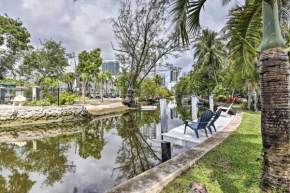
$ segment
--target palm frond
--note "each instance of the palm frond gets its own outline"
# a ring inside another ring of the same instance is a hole
[[[200,28],[200,13],[203,8],[205,3],[208,0],[197,0],[193,1],[189,0],[174,0],[171,6],[170,16],[173,18],[172,21],[177,36],[181,38],[183,43],[185,43],[189,44],[189,37],[192,35],[196,34]]]
[[[229,39],[228,46],[230,51],[229,58],[230,60],[234,61],[235,68],[243,74],[249,74],[253,73],[255,57],[257,57],[257,48],[260,44],[262,40],[262,2],[259,0],[252,0],[254,1],[249,1],[246,5],[234,8],[230,10],[228,23],[227,21],[226,26],[223,30],[226,31],[225,38]]]
[[[281,8],[280,13],[281,11],[280,15],[281,13],[281,20],[280,22],[282,26],[289,26],[290,24],[289,25],[290,19],[290,1],[288,0],[280,0],[281,2]]]
[[[189,42],[189,40],[188,35],[186,30],[187,14],[187,9],[189,2],[189,0],[175,0],[171,5],[171,9],[170,14],[172,18],[172,24],[174,25],[174,29],[176,34],[176,37],[179,39],[180,36],[184,44]]]
[[[224,6],[230,3],[232,0],[222,0],[222,5]]]

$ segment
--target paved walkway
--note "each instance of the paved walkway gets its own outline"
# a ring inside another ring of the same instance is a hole
[[[105,192],[108,193],[119,193],[124,192],[137,193],[155,193],[159,192],[170,182],[174,179],[181,175],[183,172],[187,170],[193,165],[202,157],[212,149],[224,141],[240,124],[242,120],[243,113],[241,110],[237,110],[237,114],[230,123],[229,125],[213,136],[204,141],[198,145],[187,151],[149,170],[121,184]]]

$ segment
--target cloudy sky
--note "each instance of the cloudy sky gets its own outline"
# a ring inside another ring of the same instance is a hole
[[[39,46],[39,39],[50,38],[58,41],[62,41],[64,46],[68,52],[74,52],[77,54],[83,50],[91,50],[97,47],[102,48],[102,55],[103,59],[115,59],[115,52],[112,50],[110,42],[114,42],[114,36],[109,19],[117,16],[121,0],[0,0],[0,13],[2,16],[5,12],[10,17],[20,19],[31,34],[31,42],[35,47]],[[202,13],[201,20],[202,25],[214,30],[219,31],[224,25],[229,8],[235,4],[232,3],[224,8],[219,0],[209,0],[205,6],[205,11]],[[188,52],[179,58],[168,61],[172,63],[176,66],[182,67],[183,71],[189,71],[193,62],[192,56],[192,52]]]

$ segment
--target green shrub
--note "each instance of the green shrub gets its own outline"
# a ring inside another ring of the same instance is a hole
[[[243,110],[247,110],[248,102],[245,102],[241,104],[242,111]]]
[[[54,94],[47,94],[46,98],[48,99],[51,104],[56,104],[58,99],[58,96]]]
[[[59,98],[60,102],[60,105],[70,105],[74,104],[74,100],[78,97],[77,96],[76,94],[72,94],[67,92],[63,92],[65,93],[61,93]]]
[[[48,99],[41,99],[37,101],[35,100],[31,101],[27,103],[26,102],[26,106],[50,106],[51,104]]]

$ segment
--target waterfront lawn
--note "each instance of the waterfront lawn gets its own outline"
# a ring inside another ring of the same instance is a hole
[[[262,158],[261,151],[262,147],[261,134],[261,122],[260,124],[261,115],[259,111],[258,113],[245,111],[241,125],[221,144],[202,157],[197,164],[178,178],[173,181],[163,189],[163,193],[180,192],[189,192],[189,185],[193,182],[199,182],[204,184],[209,192],[216,193],[239,193],[243,192],[254,193],[262,192],[259,186],[262,170]]]

